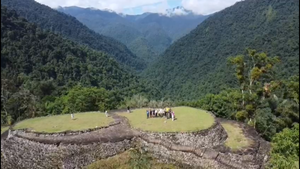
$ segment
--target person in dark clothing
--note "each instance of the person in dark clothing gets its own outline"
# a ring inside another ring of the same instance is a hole
[[[127,110],[127,112],[130,113],[130,107],[128,105]]]
[[[147,116],[147,120],[149,117],[149,113],[150,113],[148,109],[146,112]]]

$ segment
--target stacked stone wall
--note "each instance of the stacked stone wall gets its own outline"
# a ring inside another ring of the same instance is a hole
[[[38,133],[26,130],[10,130],[7,139],[1,140],[1,168],[64,168],[66,169],[81,168],[97,160],[113,156],[135,147],[137,143],[139,144],[161,162],[176,163],[180,163],[191,168],[234,169],[259,169],[263,167],[268,158],[268,153],[270,149],[270,144],[262,139],[254,129],[244,124],[216,118],[215,122],[210,128],[198,132],[182,133],[161,133],[140,131],[130,128],[127,118],[113,114],[115,121],[109,126],[82,131],[55,133]],[[249,139],[254,140],[250,147],[237,151],[233,151],[224,144],[228,136],[226,132],[220,123],[225,121],[238,124]]]

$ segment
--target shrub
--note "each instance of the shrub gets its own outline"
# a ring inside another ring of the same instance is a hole
[[[297,122],[292,129],[287,128],[282,131],[282,132],[278,133],[273,137],[272,142],[271,158],[268,166],[269,168],[288,169],[292,169],[296,168],[299,163],[299,125]]]
[[[239,121],[245,121],[248,117],[248,112],[244,110],[240,111],[238,111],[235,116],[235,118]]]
[[[7,121],[7,122],[8,125],[12,125],[14,121],[13,120],[13,119],[9,114],[6,119]]]
[[[141,148],[137,148],[139,149],[135,149],[131,150],[131,157],[129,162],[131,167],[131,168],[136,169],[151,169],[151,163],[150,163],[152,159],[150,155],[145,151]]]

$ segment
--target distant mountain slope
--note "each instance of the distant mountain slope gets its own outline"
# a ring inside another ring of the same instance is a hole
[[[106,35],[116,39],[123,43],[128,45],[129,44],[136,39],[142,36],[142,33],[138,30],[132,26],[128,24],[124,23],[111,23],[111,25],[109,26],[105,25],[107,26],[103,28],[99,28],[98,26],[98,29],[101,29],[101,33],[102,32]],[[123,29],[120,29],[121,28]]]
[[[137,84],[137,78],[124,70],[116,61],[103,52],[99,52],[76,44],[57,35],[49,32],[44,31],[35,25],[28,22],[24,19],[19,17],[16,13],[9,11],[5,7],[1,6],[1,79],[7,79],[14,82],[14,85],[19,86],[28,83],[36,83],[38,86],[49,83],[59,88],[64,88],[79,83],[85,86],[91,86],[102,87],[110,90],[114,89],[119,90],[125,90]],[[43,93],[54,94],[48,87]]]
[[[154,59],[155,60],[156,60],[158,56],[158,54],[154,52],[154,49],[152,49],[150,44],[149,43],[145,38],[141,37],[137,38],[128,45],[128,47],[133,53],[137,53],[148,63],[152,63]]]
[[[143,25],[154,24],[158,25],[161,29],[165,31],[172,41],[174,41],[181,37],[185,35],[195,28],[206,19],[210,16],[196,15],[192,13],[189,13],[185,15],[180,15],[168,14],[172,16],[157,14],[153,13],[148,15],[143,18],[139,19],[136,20],[137,23],[143,26]]]
[[[140,15],[120,15],[116,13],[110,11],[106,11],[98,10],[91,8],[69,7],[58,7],[57,10],[65,13],[75,17],[80,21],[91,29],[95,31],[104,35],[112,37],[127,45],[127,47],[132,46],[137,41],[136,39],[142,39],[146,40],[148,45],[147,50],[140,53],[136,53],[136,49],[132,52],[142,59],[147,58],[148,63],[154,60],[160,54],[165,51],[165,49],[171,45],[171,43],[184,35],[188,33],[209,16],[195,15],[191,13],[182,9],[185,14],[180,16],[176,15],[170,10],[168,11],[168,15],[163,15],[151,13],[147,13]],[[152,59],[147,56],[153,55]],[[135,47],[141,49],[145,47]],[[157,53],[156,56],[152,54]]]
[[[121,64],[132,68],[136,70],[143,70],[146,66],[143,61],[135,56],[126,46],[119,42],[111,38],[104,36],[100,35],[89,29],[73,17],[67,15],[45,6],[38,3],[33,0],[1,0],[1,4],[5,6],[9,9],[15,10],[21,16],[25,18],[29,21],[38,24],[41,28],[49,30],[62,35],[67,38],[82,44],[84,44],[96,50],[105,52],[109,54]]]
[[[149,23],[144,25],[139,29],[143,31],[144,38],[148,41],[149,45],[153,48],[154,52],[160,54],[164,52],[166,48],[168,48],[172,42],[172,39],[168,36],[166,31],[160,27],[157,23]]]
[[[233,74],[233,70],[226,65],[226,61],[229,56],[234,56],[238,54],[243,54],[246,48],[250,48],[266,52],[271,56],[279,56],[282,61],[278,69],[280,74],[275,75],[279,77],[286,77],[292,75],[299,74],[299,0],[288,0],[284,1],[276,0],[246,0],[235,4],[235,5],[215,14],[206,20],[190,33],[173,44],[166,51],[155,64],[144,72],[144,76],[148,79],[150,79],[149,83],[153,83],[168,97],[182,99],[192,99],[201,97],[208,93],[217,93],[223,88],[236,86],[236,81]]]
[[[107,109],[114,109],[121,104],[126,97],[130,97],[136,94],[142,94],[149,98],[159,97],[159,92],[146,86],[139,78],[123,68],[113,59],[105,53],[93,50],[85,46],[81,46],[56,34],[43,30],[34,24],[27,22],[27,20],[18,16],[14,11],[11,11],[1,5],[1,124],[10,124],[24,119],[33,117],[76,112],[101,110],[101,106]],[[74,104],[84,106],[85,109],[75,109]]]

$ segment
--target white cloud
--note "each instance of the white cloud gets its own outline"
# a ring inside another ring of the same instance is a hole
[[[192,10],[194,13],[201,14],[205,15],[220,11],[227,7],[231,6],[237,2],[242,0],[182,0],[182,5],[185,9]]]
[[[168,4],[167,0],[165,0],[157,4],[148,5],[142,6],[142,11],[144,12],[159,13],[166,13],[166,9],[168,9],[171,7]]]
[[[188,14],[184,11],[180,9],[176,9],[172,12],[176,15],[185,15]]]
[[[53,8],[60,6],[64,7],[68,6],[91,7],[99,9],[110,9],[119,13],[123,12],[125,8],[128,13],[128,9],[133,8],[140,8],[144,12],[165,13],[166,9],[174,7],[169,5],[167,0],[35,0],[38,2],[49,6]],[[241,0],[173,0],[173,1],[181,2],[182,6],[186,9],[190,10],[198,14],[210,14],[221,10],[232,5],[236,2]],[[174,11],[177,12],[181,11]]]
[[[35,0],[38,2],[44,4],[53,8],[55,8],[59,6],[65,7],[66,6],[72,6],[87,7],[91,7],[101,9],[109,9],[113,10],[117,12],[121,12],[126,8],[132,8],[140,6],[150,5],[155,3],[164,2],[161,0]]]

